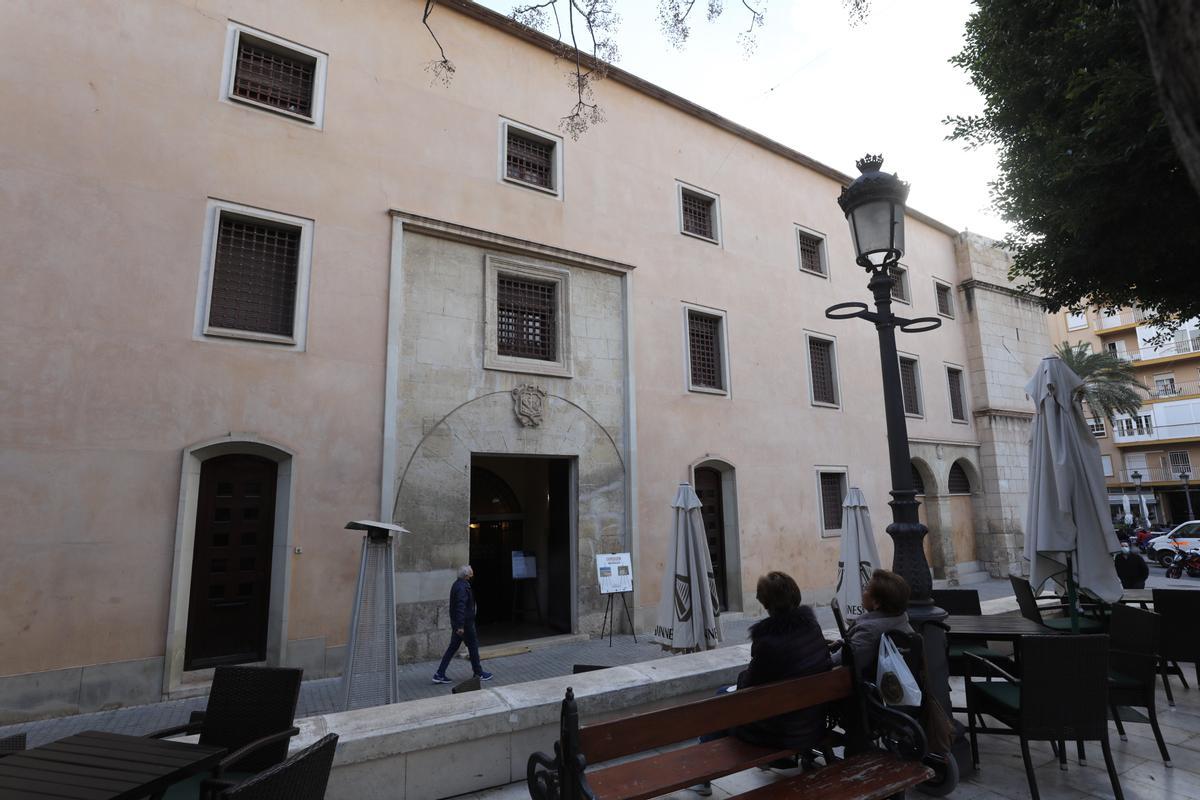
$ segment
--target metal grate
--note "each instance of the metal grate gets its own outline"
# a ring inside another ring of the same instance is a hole
[[[1172,477],[1177,477],[1182,472],[1191,473],[1190,455],[1188,451],[1171,451],[1168,455]]]
[[[558,357],[557,338],[557,283],[542,282],[502,274],[497,276],[497,351],[499,355],[550,361],[556,361]]]
[[[554,189],[553,163],[554,155],[554,147],[552,143],[526,136],[509,127],[507,137],[506,160],[506,177],[548,189]]]
[[[891,291],[891,297],[895,300],[904,302],[908,302],[908,294],[906,270],[896,267],[891,267],[889,272],[893,280],[893,285]]]
[[[953,317],[953,309],[951,289],[949,286],[938,284],[936,286],[936,299],[938,311],[941,314],[949,317]]]
[[[715,240],[713,213],[715,203],[714,199],[683,189],[681,200],[682,206],[683,228],[685,232]]]
[[[820,253],[821,239],[803,232],[798,232],[801,264],[801,269],[821,274],[826,274]]]
[[[917,366],[917,360],[900,356],[899,361],[903,404],[905,413],[918,415],[922,413],[921,408]]]
[[[833,473],[821,472],[820,477],[822,516],[822,524],[825,531],[841,530],[842,526],[843,500],[845,493],[845,476],[841,473]]]
[[[311,117],[316,60],[297,53],[264,47],[242,35],[239,39],[239,45],[233,89],[233,95],[307,117]]]
[[[295,302],[301,233],[299,229],[236,217],[223,213],[220,218],[209,313],[209,326],[289,337],[293,334]]]
[[[971,487],[968,476],[962,466],[956,462],[951,466],[948,481],[948,489],[951,494],[967,494],[971,493]]]
[[[716,389],[724,389],[720,342],[720,318],[704,314],[689,311],[688,322],[691,374],[691,382],[693,386]]]
[[[833,349],[833,342],[814,338],[809,338],[809,352],[810,372],[813,401],[822,403],[837,404],[837,388],[834,370]]]
[[[950,394],[952,418],[956,420],[966,420],[961,370],[951,368],[947,370],[947,374]]]

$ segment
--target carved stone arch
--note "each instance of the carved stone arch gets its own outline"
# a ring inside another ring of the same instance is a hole
[[[911,457],[912,466],[920,476],[924,487],[924,495],[932,497],[939,496],[943,493],[937,472],[925,459],[918,456]]]
[[[707,455],[691,464],[688,469],[688,480],[696,487],[698,470],[713,470],[719,475],[721,512],[720,517],[723,552],[723,584],[728,612],[740,612],[746,607],[741,570],[740,541],[736,467],[732,462],[719,456]],[[709,522],[706,518],[706,528]]]

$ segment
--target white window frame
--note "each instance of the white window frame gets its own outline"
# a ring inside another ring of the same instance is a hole
[[[1089,327],[1089,321],[1087,315],[1086,309],[1082,309],[1076,314],[1067,309],[1066,315],[1066,323],[1068,331],[1081,330]]]
[[[923,390],[922,379],[922,370],[919,356],[911,353],[898,351],[897,370],[901,369],[900,359],[905,358],[915,361],[915,375],[919,413],[914,413],[904,410],[905,417],[917,419],[925,419],[927,408]],[[903,408],[902,374],[900,375],[901,385],[901,399]]]
[[[533,190],[542,194],[554,197],[559,200],[563,200],[563,139],[553,134],[505,117],[499,117],[498,182]],[[530,138],[540,140],[553,146],[552,173],[553,188],[544,187],[515,178],[509,177],[507,173],[507,157],[508,133],[510,128]]]
[[[1107,438],[1107,426],[1104,418],[1092,417],[1087,417],[1086,421],[1091,432],[1094,438]]]
[[[1112,456],[1105,454],[1101,455],[1102,468],[1104,477],[1114,477],[1114,473],[1112,461]]]
[[[897,274],[894,278],[896,282],[892,289],[899,287],[902,296],[898,297],[893,293],[891,296],[892,302],[899,302],[907,305],[911,305],[912,299],[908,267],[900,264],[896,264],[889,268]]]
[[[573,377],[573,363],[571,330],[570,271],[564,268],[534,263],[508,256],[488,254],[484,258],[485,304],[484,349],[484,369],[567,378]],[[556,342],[557,358],[553,361],[502,355],[498,353],[498,302],[497,279],[501,273],[540,282],[556,284]]]
[[[827,246],[827,238],[824,234],[794,222],[795,238],[799,271],[803,273],[829,279],[830,275],[830,270]],[[801,234],[818,240],[818,255],[822,272],[818,272],[805,268],[802,255],[800,239]]]
[[[967,372],[962,366],[951,362],[943,362],[946,373],[946,385],[951,423],[969,425],[969,405],[967,393]],[[961,377],[960,384],[962,395],[963,418],[954,418],[953,405],[953,398],[950,386],[949,373],[951,369],[959,372]]]
[[[328,57],[325,53],[255,28],[230,20],[228,25],[219,99],[223,102],[260,109],[300,123],[307,127],[323,130]],[[240,38],[243,34],[268,44],[315,60],[313,82],[311,116],[307,116],[236,95],[233,91]]]
[[[313,220],[284,214],[250,206],[209,198],[206,205],[201,264],[194,321],[193,339],[197,341],[244,340],[270,344],[285,349],[304,351],[306,344],[306,338],[314,224]],[[208,322],[211,305],[212,281],[214,275],[220,217],[223,212],[249,219],[299,228],[301,235],[298,257],[293,319],[293,334],[289,337],[210,326]]]
[[[1177,479],[1179,472],[1184,471],[1179,467],[1186,466],[1187,474],[1192,475],[1192,467],[1190,459],[1190,451],[1186,450],[1180,450],[1178,451],[1168,451],[1167,456],[1167,465],[1170,472],[1170,478]],[[1177,465],[1172,457],[1176,455],[1182,455],[1183,459],[1182,464]]]
[[[937,314],[942,317],[950,319],[955,319],[956,315],[956,307],[953,285],[937,278],[933,278],[935,290],[935,309]],[[937,301],[939,288],[946,288],[949,301],[949,313],[943,313]]]
[[[687,392],[729,397],[731,396],[731,373],[729,357],[729,339],[727,315],[726,310],[686,302],[682,302],[682,309],[684,368],[684,387]],[[718,331],[723,389],[694,385],[692,381],[691,365],[690,321],[689,316],[691,312],[719,319]]]
[[[722,219],[719,195],[696,186],[677,179],[676,184],[676,196],[677,224],[679,232],[684,235],[698,240],[719,246],[723,246]],[[710,238],[688,231],[684,229],[684,217],[682,208],[683,196],[685,191],[705,197],[713,200],[712,210],[714,238]]]
[[[827,529],[825,525],[821,478],[822,473],[834,473],[841,474],[843,478],[843,496],[840,500],[839,505],[849,488],[848,466],[844,465],[818,465],[813,468],[816,493],[816,505],[818,513],[818,522],[821,539],[833,538],[838,538],[843,534],[845,527],[845,512],[843,511],[842,527],[837,529]]]
[[[815,407],[841,409],[843,393],[840,383],[840,375],[837,340],[835,336],[817,332],[805,330],[805,346],[804,350],[805,366],[805,371],[807,375],[810,400],[810,404]],[[834,404],[829,403],[815,399],[810,350],[810,343],[812,339],[829,342],[831,346],[831,361],[836,400]]]

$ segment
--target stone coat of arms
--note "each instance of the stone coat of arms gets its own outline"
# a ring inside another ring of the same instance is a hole
[[[514,388],[511,392],[514,404],[514,413],[523,427],[538,427],[542,423],[545,406],[546,391],[542,387],[530,384],[524,384]]]

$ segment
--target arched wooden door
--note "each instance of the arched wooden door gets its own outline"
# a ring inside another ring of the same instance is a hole
[[[722,493],[722,476],[718,470],[707,467],[701,467],[694,470],[695,490],[701,502],[701,513],[705,528],[708,547],[721,608],[724,611],[728,609],[724,515],[724,499]]]
[[[196,517],[184,669],[198,669],[224,664],[263,661],[266,653],[276,492],[277,463],[259,456],[236,454],[212,458],[202,463]]]

